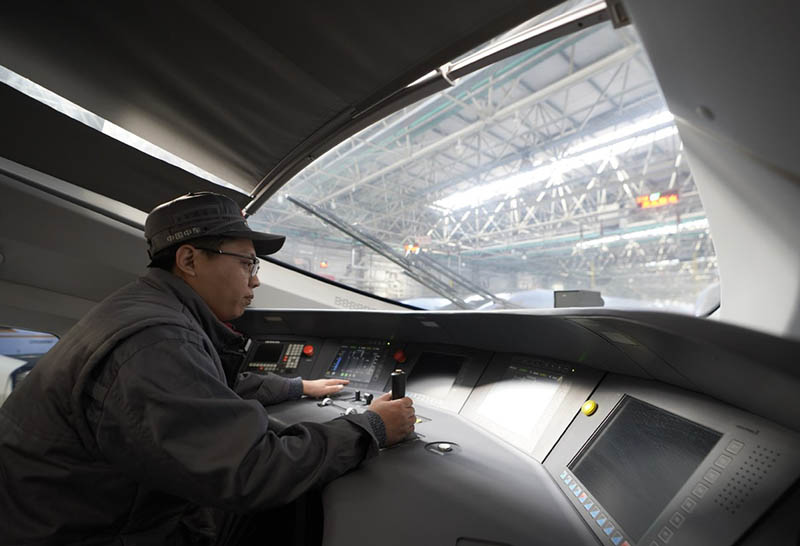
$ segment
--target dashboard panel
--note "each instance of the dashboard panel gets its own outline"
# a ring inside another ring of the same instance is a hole
[[[368,411],[371,398],[391,389],[390,373],[399,368],[407,374],[407,394],[414,399],[418,417],[415,434],[327,486],[323,495],[325,522],[324,545],[335,546],[368,541],[395,523],[391,510],[384,514],[371,509],[376,502],[412,507],[426,524],[403,527],[386,544],[599,544],[615,546],[707,544],[747,544],[748,531],[766,520],[800,477],[800,434],[782,424],[681,385],[680,362],[661,375],[679,378],[672,385],[641,370],[655,371],[661,355],[643,345],[638,354],[620,350],[617,359],[607,363],[604,347],[591,347],[572,360],[536,351],[534,342],[529,353],[514,345],[485,339],[442,335],[439,344],[430,335],[400,336],[404,324],[395,324],[380,337],[258,335],[245,368],[260,374],[269,372],[252,366],[268,348],[276,356],[275,342],[283,344],[281,359],[299,342],[312,349],[303,353],[296,367],[281,366],[276,372],[310,379],[332,377],[351,381],[345,390],[327,400],[301,399],[266,408],[276,430],[303,421],[323,422],[348,413]],[[611,324],[598,318],[570,320],[589,327],[598,323],[605,343],[614,343],[607,332],[625,327],[616,316]],[[354,331],[375,333],[374,324],[384,318],[377,314]],[[448,320],[440,315],[436,320],[446,335]],[[639,340],[627,328],[626,346]],[[631,355],[646,355],[646,360],[631,363]],[[671,345],[676,354],[687,349]],[[370,514],[368,523],[358,514]]]
[[[282,336],[280,337],[256,337],[250,347],[241,371],[253,373],[274,373],[281,376],[290,377],[310,377],[314,375],[313,366],[314,348],[322,345],[322,339],[292,336]]]

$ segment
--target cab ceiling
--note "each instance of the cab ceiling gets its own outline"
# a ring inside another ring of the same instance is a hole
[[[496,0],[489,2],[448,0],[395,3],[356,1],[331,3],[169,1],[154,3],[80,2],[26,3],[4,8],[0,23],[0,64],[13,71],[244,190],[237,198],[242,205],[279,166],[311,152],[317,143],[345,126],[361,113],[438,66],[559,3],[554,0]],[[50,109],[27,104],[23,97],[0,101],[7,135],[23,134],[23,139],[4,138],[2,156],[146,211],[173,195],[209,187],[208,183],[135,150],[105,142],[111,140]]]

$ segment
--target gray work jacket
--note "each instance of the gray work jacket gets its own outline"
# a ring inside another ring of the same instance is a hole
[[[180,522],[200,506],[240,512],[255,511],[283,504],[357,466],[366,457],[378,453],[378,441],[367,414],[347,416],[323,424],[301,423],[278,433],[269,430],[265,403],[279,402],[290,395],[291,382],[276,376],[240,375],[233,371],[241,363],[243,338],[216,319],[200,296],[180,278],[155,268],[97,305],[46,354],[0,409],[0,544],[180,544]],[[226,378],[225,359],[231,360]]]

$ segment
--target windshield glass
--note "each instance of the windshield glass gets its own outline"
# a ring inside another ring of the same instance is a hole
[[[607,22],[523,52],[455,81],[453,86],[380,121],[325,154],[291,180],[254,215],[251,224],[287,236],[287,243],[276,259],[358,289],[425,308],[514,308],[553,307],[557,290],[599,291],[606,307],[653,308],[692,313],[698,294],[718,281],[716,257],[703,207],[682,149],[681,142],[649,62],[632,26],[615,29]]]

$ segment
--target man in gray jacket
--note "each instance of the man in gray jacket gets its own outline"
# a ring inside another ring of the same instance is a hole
[[[268,429],[267,405],[306,395],[321,396],[343,388],[340,381],[287,379],[272,375],[239,374],[246,340],[225,323],[243,314],[258,284],[258,257],[278,251],[284,237],[251,231],[234,201],[218,194],[202,193],[184,196],[153,209],[144,228],[151,260],[149,272],[97,305],[46,355],[0,409],[0,544],[229,544],[254,522],[242,515],[285,505],[353,468],[383,447],[399,441],[412,431],[415,417],[411,399],[390,400],[388,394],[376,399],[365,414],[342,417],[324,424],[302,423],[277,433]]]

